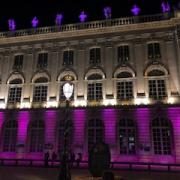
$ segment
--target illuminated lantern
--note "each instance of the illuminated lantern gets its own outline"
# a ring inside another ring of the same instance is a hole
[[[57,14],[56,17],[55,22],[56,26],[61,26],[62,22],[63,16],[62,14]]]
[[[37,18],[38,17],[34,17],[31,22],[33,28],[36,28],[38,26],[39,22]]]
[[[67,83],[66,82],[63,86],[63,92],[67,100],[69,100],[73,93],[73,84]]]
[[[111,7],[105,7],[103,10],[105,18],[108,19],[112,18],[111,17]]]
[[[9,29],[10,31],[14,31],[16,28],[15,20],[13,19],[9,19],[8,21]]]
[[[132,14],[135,16],[136,16],[140,13],[140,9],[137,5],[133,5],[132,9],[131,10]]]
[[[79,16],[80,22],[85,22],[87,17],[87,16],[83,10]]]

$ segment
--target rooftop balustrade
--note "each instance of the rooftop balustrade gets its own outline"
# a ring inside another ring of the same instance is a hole
[[[66,24],[59,26],[55,26],[43,27],[27,29],[22,30],[8,31],[4,32],[0,32],[0,38],[16,37],[20,36],[24,36],[42,34],[51,33],[55,32],[59,32],[74,31],[86,29],[93,29],[100,28],[113,27],[127,25],[133,24],[150,22],[157,21],[161,21],[170,19],[174,17],[174,13],[166,13],[162,14],[158,14],[145,16],[137,16],[120,18],[103,20],[97,21],[86,22],[80,23],[70,24]]]

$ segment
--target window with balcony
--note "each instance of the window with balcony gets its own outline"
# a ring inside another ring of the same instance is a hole
[[[23,66],[23,63],[24,55],[20,54],[22,55],[15,55],[14,58],[13,70],[21,70]]]
[[[118,59],[118,63],[123,64],[127,63],[130,59],[129,46],[127,45],[121,45],[123,46],[119,46],[117,49],[118,53],[117,52]]]
[[[8,120],[10,121],[5,121],[4,125],[3,134],[3,151],[6,152],[14,152],[16,151],[17,137],[18,128],[18,124],[16,120]]]
[[[41,68],[46,69],[48,65],[48,53],[39,53],[38,56],[37,68]]]
[[[99,48],[91,48],[90,51],[90,59],[89,64],[92,65],[99,65],[101,62],[101,49]]]
[[[97,143],[99,142],[103,142],[104,138],[104,128],[102,120],[98,119],[92,119],[88,121],[88,151],[90,151],[93,146]]]
[[[74,63],[74,51],[72,50],[66,50],[68,51],[64,51],[63,54],[63,65],[66,66],[72,66]]]
[[[161,155],[169,155],[171,154],[172,136],[171,129],[171,125],[169,120],[165,118],[157,118],[152,120],[152,126],[151,126],[153,142],[153,146],[154,154]]]
[[[34,120],[31,124],[29,131],[29,151],[32,152],[42,152],[44,151],[45,133],[45,126],[43,120]]]
[[[121,119],[119,122],[118,127],[119,143],[120,150],[120,154],[124,154],[131,155],[136,153],[136,130],[134,122],[132,119]]]
[[[43,102],[47,101],[47,97],[48,87],[47,82],[48,84],[48,79],[44,77],[42,77],[38,78],[35,82],[35,84],[33,94],[33,102]]]
[[[8,103],[14,103],[21,102],[22,86],[22,79],[15,79],[11,81],[10,80],[9,86],[8,99]]]
[[[117,99],[120,100],[129,100],[133,98],[133,85],[132,74],[128,72],[122,72],[118,74],[116,78],[117,78],[116,81],[116,85]]]
[[[148,47],[147,46],[148,50],[148,59],[151,60],[156,60],[161,58],[160,44],[158,43],[150,43],[147,45]]]

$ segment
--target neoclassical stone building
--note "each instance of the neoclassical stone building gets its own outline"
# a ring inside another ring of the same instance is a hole
[[[113,161],[142,162],[180,163],[180,46],[180,12],[175,12],[171,14],[166,14],[106,20],[76,24],[63,25],[59,27],[47,27],[0,33],[0,154],[0,158],[42,158],[45,151],[56,152],[62,151],[65,111],[65,98],[62,91],[63,84],[68,81],[74,84],[74,90],[70,105],[69,115],[72,122],[71,136],[69,143],[70,149],[76,153],[81,152],[85,161],[88,156],[88,151],[94,143],[102,140],[109,144]]]

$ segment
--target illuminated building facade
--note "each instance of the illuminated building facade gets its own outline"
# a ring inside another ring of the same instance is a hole
[[[102,140],[109,144],[113,161],[180,163],[180,46],[180,13],[176,11],[173,15],[167,14],[116,19],[108,19],[100,21],[40,28],[0,33],[0,150],[0,158],[42,158],[46,151],[62,151],[65,107],[65,99],[62,88],[63,84],[68,81],[74,84],[74,90],[71,102],[70,116],[72,123],[71,138],[69,143],[70,149],[76,153],[82,152],[84,161],[88,156],[88,151],[94,143]]]

